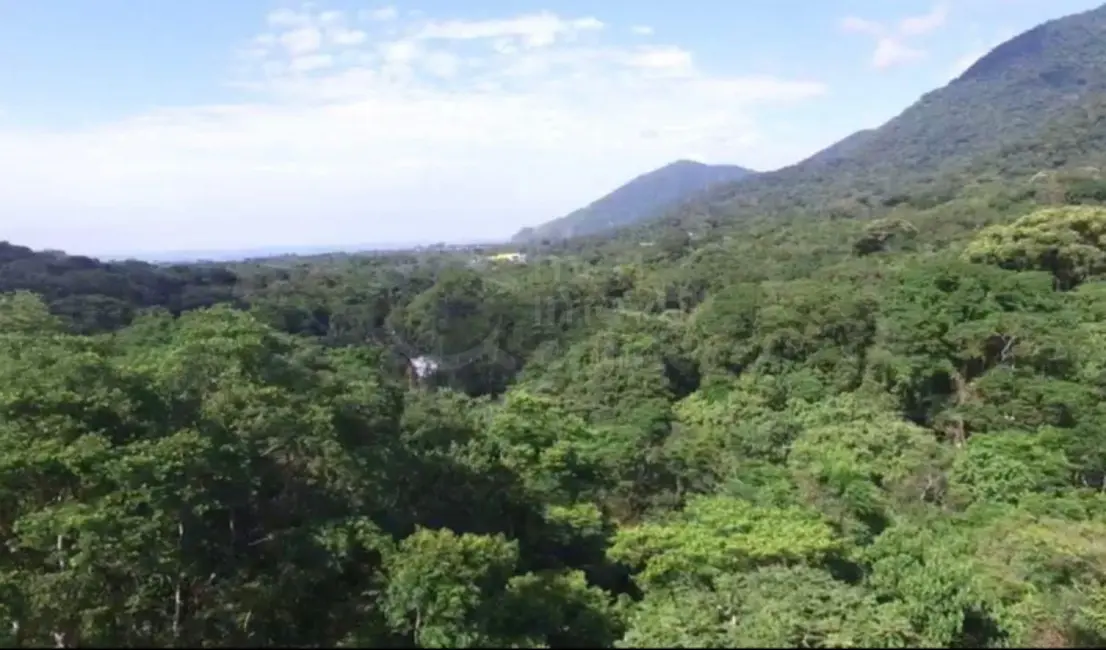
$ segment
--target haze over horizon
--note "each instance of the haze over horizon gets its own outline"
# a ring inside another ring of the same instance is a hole
[[[505,239],[521,227],[564,216],[641,173],[682,158],[769,170],[795,162],[860,129],[878,126],[925,93],[951,80],[996,44],[1040,22],[1097,6],[1099,1],[965,0],[959,2],[762,0],[710,6],[711,21],[701,19],[707,4],[636,3],[518,2],[483,0],[462,11],[440,0],[391,6],[345,0],[304,5],[251,0],[165,4],[140,13],[121,0],[105,0],[93,6],[70,1],[0,4],[0,112],[0,240],[91,255],[276,248]]]
[[[232,262],[288,255],[311,256],[332,253],[353,253],[414,250],[439,245],[469,247],[490,246],[501,242],[490,240],[444,242],[440,241],[389,242],[348,242],[308,245],[293,244],[243,248],[183,249],[172,249],[149,251],[112,250],[98,255],[100,259],[110,261],[135,260],[158,263]]]

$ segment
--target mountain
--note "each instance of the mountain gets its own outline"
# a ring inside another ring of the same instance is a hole
[[[1050,140],[1059,131],[1050,125],[1070,123],[1097,123],[1083,114],[1099,110],[1106,95],[1106,4],[1099,8],[1044,23],[1001,44],[944,87],[927,94],[881,127],[856,133],[795,165],[742,180],[720,184],[661,216],[667,217],[638,228],[657,229],[681,220],[680,228],[749,218],[794,215],[826,216],[848,212],[847,206],[873,206],[894,204],[905,192],[942,194],[952,185],[968,182],[967,170],[1009,165],[1007,148],[1016,146],[1021,157],[1012,172],[1027,174],[1076,163],[1051,150]]]
[[[846,159],[868,142],[877,134],[876,129],[865,129],[852,134],[806,159],[807,164],[816,163],[831,163],[835,161]]]
[[[528,242],[546,239],[563,239],[576,236],[588,235],[642,221],[691,197],[713,185],[740,180],[756,172],[736,165],[711,165],[685,160],[681,160],[641,175],[596,201],[563,217],[532,228],[523,229],[512,238],[513,242]]]

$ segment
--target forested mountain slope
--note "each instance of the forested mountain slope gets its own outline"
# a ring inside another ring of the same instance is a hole
[[[709,215],[717,220],[803,213],[825,215],[841,203],[862,199],[873,204],[892,199],[912,187],[929,184],[944,173],[959,169],[974,159],[993,157],[1002,147],[1039,136],[1043,126],[1086,111],[1086,104],[1106,94],[1106,5],[1097,9],[1048,22],[999,45],[958,78],[942,88],[929,93],[898,116],[877,129],[860,132],[795,165],[730,184],[716,186],[693,203],[669,212],[669,217],[694,220]]]
[[[520,232],[511,240],[520,243],[562,239],[575,236],[589,235],[648,219],[716,184],[743,179],[756,172],[736,165],[708,165],[693,161],[681,160],[641,175],[596,201],[566,216]]]

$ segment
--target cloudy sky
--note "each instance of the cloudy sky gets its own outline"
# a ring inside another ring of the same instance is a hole
[[[304,4],[256,0],[147,1],[125,0],[0,0],[0,240],[91,254],[469,240],[503,237],[581,206],[638,174],[682,157],[771,169],[796,161],[860,128],[875,126],[896,114],[923,93],[945,83],[994,45],[1042,21],[1097,6],[1102,0],[639,0],[573,1],[435,0],[389,5],[343,0]]]

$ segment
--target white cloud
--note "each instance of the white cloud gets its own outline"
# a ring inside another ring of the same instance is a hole
[[[944,2],[938,2],[929,13],[902,18],[896,25],[889,25],[863,18],[852,16],[842,19],[841,28],[847,32],[863,34],[875,38],[875,48],[872,54],[871,65],[878,69],[885,69],[919,60],[926,56],[926,51],[911,44],[909,40],[933,33],[946,23],[949,15],[949,6]]]
[[[520,227],[562,215],[637,174],[693,152],[709,160],[765,167],[780,165],[779,144],[759,138],[757,112],[820,96],[827,89],[817,80],[710,74],[697,66],[693,53],[673,44],[623,45],[609,39],[599,19],[541,13],[489,21],[392,19],[385,27],[379,17],[283,10],[267,16],[265,33],[245,41],[233,87],[244,95],[235,102],[166,108],[87,128],[63,131],[0,130],[0,203],[6,207],[0,238],[95,253],[105,251],[460,239],[509,235]]]
[[[407,65],[414,61],[419,53],[419,46],[417,42],[408,40],[402,40],[398,41],[386,43],[380,49],[383,59],[386,64],[399,65]]]
[[[899,24],[898,32],[905,36],[919,36],[928,34],[942,27],[946,22],[949,16],[949,9],[947,4],[939,3],[927,14],[904,18]]]
[[[883,25],[879,23],[865,19],[853,16],[849,16],[842,20],[841,25],[844,30],[850,32],[862,33],[874,36],[882,36],[886,30]]]
[[[894,38],[882,37],[877,40],[877,46],[872,57],[872,64],[879,69],[885,69],[924,58],[925,52],[919,49],[911,47],[903,42]]]
[[[398,19],[398,10],[393,6],[387,6],[370,10],[363,10],[360,15],[363,19],[375,21],[388,21]]]
[[[456,76],[460,70],[462,65],[462,61],[460,57],[449,52],[441,51],[433,51],[425,54],[422,62],[423,68],[431,75],[442,78],[451,78]]]
[[[640,50],[629,57],[629,62],[636,67],[659,70],[680,70],[689,72],[693,70],[692,53],[677,47],[668,46],[666,47],[656,47]]]
[[[311,13],[295,11],[290,9],[284,8],[272,12],[266,16],[267,23],[272,26],[283,27],[298,27],[310,23],[311,19]]]
[[[364,31],[342,27],[338,27],[327,31],[327,38],[329,42],[339,46],[357,45],[363,43],[367,39],[367,35]]]
[[[333,65],[333,56],[326,54],[310,54],[292,59],[288,68],[295,72],[308,72],[328,68]]]
[[[322,43],[322,34],[316,27],[304,27],[286,32],[279,37],[280,42],[286,48],[290,54],[295,55],[307,54],[318,50]]]
[[[570,38],[582,32],[603,29],[603,23],[593,17],[587,17],[574,20],[565,20],[547,11],[503,20],[475,21],[457,20],[426,24],[416,37],[422,39],[459,40],[496,39],[517,37],[528,47],[542,47],[552,45],[562,36]]]
[[[635,34],[643,36],[648,36],[654,34],[654,30],[651,26],[643,25],[636,25],[631,27],[631,31]]]

